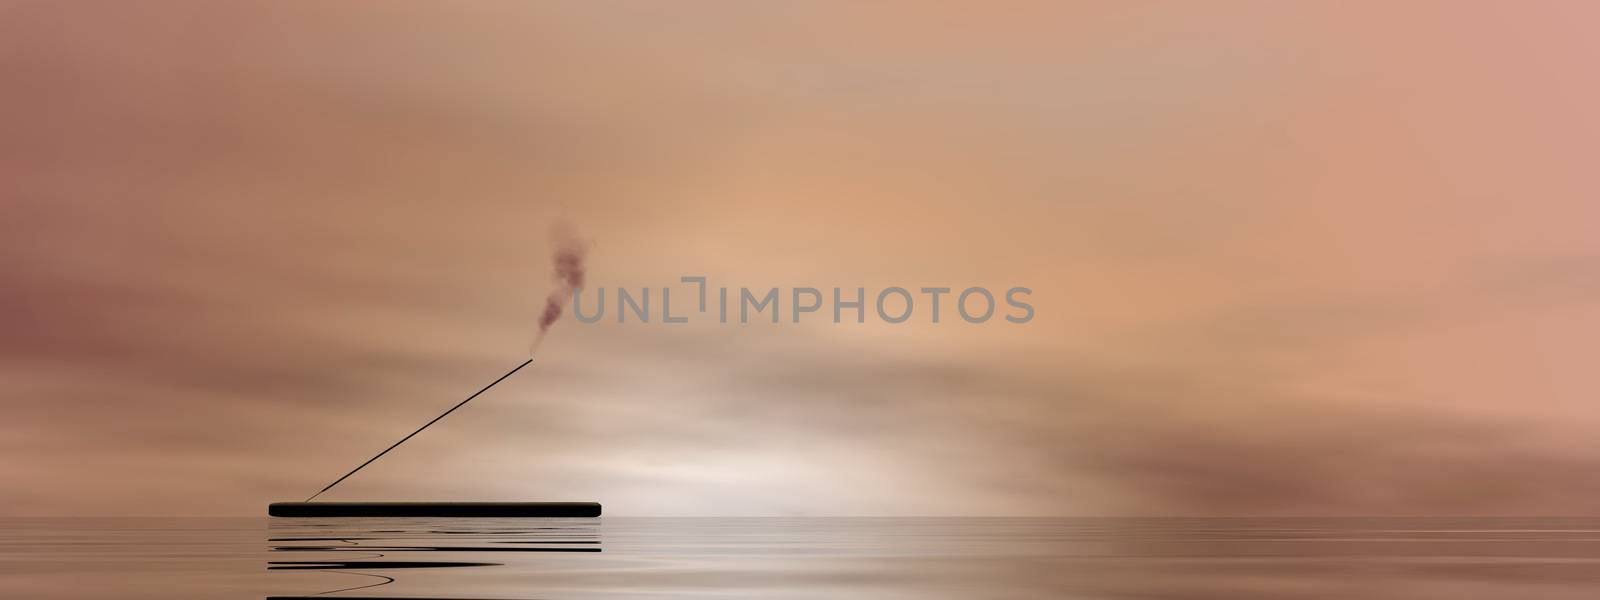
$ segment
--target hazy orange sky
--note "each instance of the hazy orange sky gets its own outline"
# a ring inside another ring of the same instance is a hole
[[[612,515],[877,515],[1600,514],[1600,373],[1600,203],[1593,159],[1600,141],[1600,39],[1591,33],[1600,11],[1587,3],[1026,3],[937,8],[921,3],[140,3],[5,2],[0,14],[0,515],[261,514],[267,501],[301,499],[521,361],[550,283],[551,227],[565,220],[588,239],[591,287],[673,286],[681,275],[706,275],[715,287],[1031,287],[1033,322],[862,324],[556,323],[536,364],[340,486],[322,499],[596,500]]]

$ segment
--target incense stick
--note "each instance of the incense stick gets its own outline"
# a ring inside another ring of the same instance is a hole
[[[422,426],[338,479],[307,499],[306,502],[310,502],[365,467],[456,410],[534,361],[531,355],[527,360],[459,403]]]

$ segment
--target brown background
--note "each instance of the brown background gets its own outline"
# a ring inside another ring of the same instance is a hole
[[[536,365],[349,481],[326,498],[600,500],[615,514],[1596,514],[1600,475],[1594,358],[1600,338],[1600,208],[1595,177],[1600,79],[1594,8],[1569,4],[1110,3],[977,6],[738,3],[2,3],[0,17],[0,515],[259,514],[267,501],[300,499],[520,360],[548,285],[549,227],[564,218],[592,241],[590,285],[659,287],[696,273],[729,287],[1031,286],[1038,317],[1029,325],[912,322],[904,325],[557,324]]]

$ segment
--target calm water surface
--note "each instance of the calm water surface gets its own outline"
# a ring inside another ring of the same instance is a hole
[[[1026,599],[1449,598],[1590,599],[1600,597],[1600,519],[1012,519],[958,518],[673,519],[608,517],[597,519],[0,519],[0,598],[482,598],[539,599],[650,598],[1007,598]]]

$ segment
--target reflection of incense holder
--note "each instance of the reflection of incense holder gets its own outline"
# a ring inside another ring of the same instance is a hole
[[[285,502],[269,504],[268,515],[278,517],[598,517],[601,513],[601,504],[590,502],[524,502],[502,503],[478,502],[311,502],[316,498],[440,420],[533,362],[531,355],[527,360],[336,480],[303,502]],[[534,342],[542,339],[542,333]]]
[[[269,504],[268,515],[275,517],[600,517],[602,505],[591,502],[338,502],[282,502]]]

